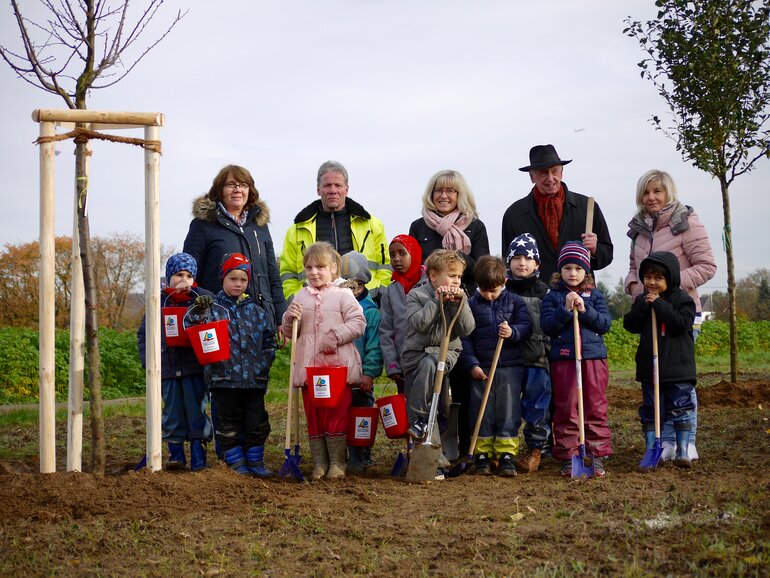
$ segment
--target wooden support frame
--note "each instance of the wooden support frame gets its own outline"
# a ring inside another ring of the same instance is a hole
[[[55,193],[55,142],[42,142],[40,146],[40,240],[39,336],[39,405],[40,473],[56,472],[55,437],[55,314],[54,282],[55,242],[54,215]],[[162,468],[161,440],[160,341],[160,289],[159,180],[160,152],[146,148],[144,160],[145,180],[145,294],[147,318],[157,322],[146,324],[146,394],[147,466],[154,472]],[[68,409],[67,471],[80,471],[82,450],[82,409],[83,341],[84,311],[82,294],[77,299],[78,280],[82,291],[82,269],[78,258],[72,261],[78,271],[73,270],[73,288],[71,317],[70,372],[70,385]],[[88,123],[92,130],[144,128],[146,141],[159,141],[160,129],[164,123],[164,116],[160,113],[116,112],[81,110],[36,109],[31,118],[40,124],[40,137],[54,137],[56,126],[70,128],[76,123]],[[75,244],[78,238],[76,210],[73,235],[73,257],[80,255]]]

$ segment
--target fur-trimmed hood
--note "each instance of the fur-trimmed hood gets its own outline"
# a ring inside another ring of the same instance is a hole
[[[294,223],[297,224],[308,221],[315,217],[322,209],[321,199],[318,199],[301,210],[294,219]],[[368,220],[372,217],[364,208],[363,206],[349,197],[346,197],[345,203],[345,207],[352,217],[361,217]]]
[[[197,219],[212,221],[216,219],[218,209],[217,202],[211,200],[205,194],[193,200],[192,211],[192,216]],[[269,210],[265,202],[258,198],[255,204],[249,210],[249,219],[253,220],[257,226],[264,227],[270,222]]]

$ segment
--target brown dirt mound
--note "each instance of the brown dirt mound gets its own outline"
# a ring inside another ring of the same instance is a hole
[[[702,388],[698,388],[698,396],[700,404],[705,405],[740,406],[750,406],[765,403],[770,403],[770,382],[766,381],[746,381],[734,383],[723,380],[713,385]]]

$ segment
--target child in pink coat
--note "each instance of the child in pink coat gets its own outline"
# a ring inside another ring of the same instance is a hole
[[[304,270],[308,284],[296,294],[283,317],[283,328],[285,335],[291,335],[293,319],[299,322],[297,342],[291,345],[297,348],[293,385],[299,388],[307,385],[305,368],[309,366],[347,365],[347,386],[334,407],[319,407],[314,405],[306,389],[303,398],[314,469],[311,475],[312,480],[341,478],[345,476],[347,417],[352,398],[351,388],[361,383],[362,365],[354,340],[364,334],[367,323],[362,309],[350,289],[335,286],[333,281],[339,276],[341,257],[328,242],[318,242],[309,246],[304,256]]]

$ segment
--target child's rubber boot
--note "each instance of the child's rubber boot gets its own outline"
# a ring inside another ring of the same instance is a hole
[[[646,451],[654,450],[655,438],[654,424],[644,423],[643,426],[643,434],[645,439],[645,443]],[[637,469],[641,472],[646,473],[651,471],[651,468],[643,466],[640,464]],[[646,460],[642,460],[643,462]]]
[[[177,471],[186,469],[186,461],[183,443],[177,443],[168,442],[169,456],[164,469],[171,471]]]
[[[692,463],[688,452],[690,440],[691,430],[692,426],[690,422],[675,422],[674,425],[677,445],[676,448],[676,452],[675,465],[682,468],[691,468]]]
[[[274,473],[266,467],[264,461],[264,446],[254,446],[247,449],[245,457],[247,470],[253,475],[262,478],[270,478]]]
[[[233,470],[237,473],[243,475],[250,475],[249,469],[247,468],[242,446],[237,446],[225,451],[224,455],[225,463]]]
[[[309,439],[309,444],[311,451],[311,456],[313,464],[313,469],[311,475],[311,480],[317,481],[323,478],[326,474],[329,468],[329,459],[327,451],[326,442],[324,438]]]
[[[346,439],[344,435],[325,439],[330,462],[329,468],[326,474],[326,479],[336,479],[345,477],[346,465]]]
[[[206,448],[201,439],[193,439],[190,444],[190,467],[191,471],[198,471],[206,468]]]
[[[361,473],[365,470],[364,461],[364,448],[356,446],[348,446],[348,460],[347,471],[351,473]]]

